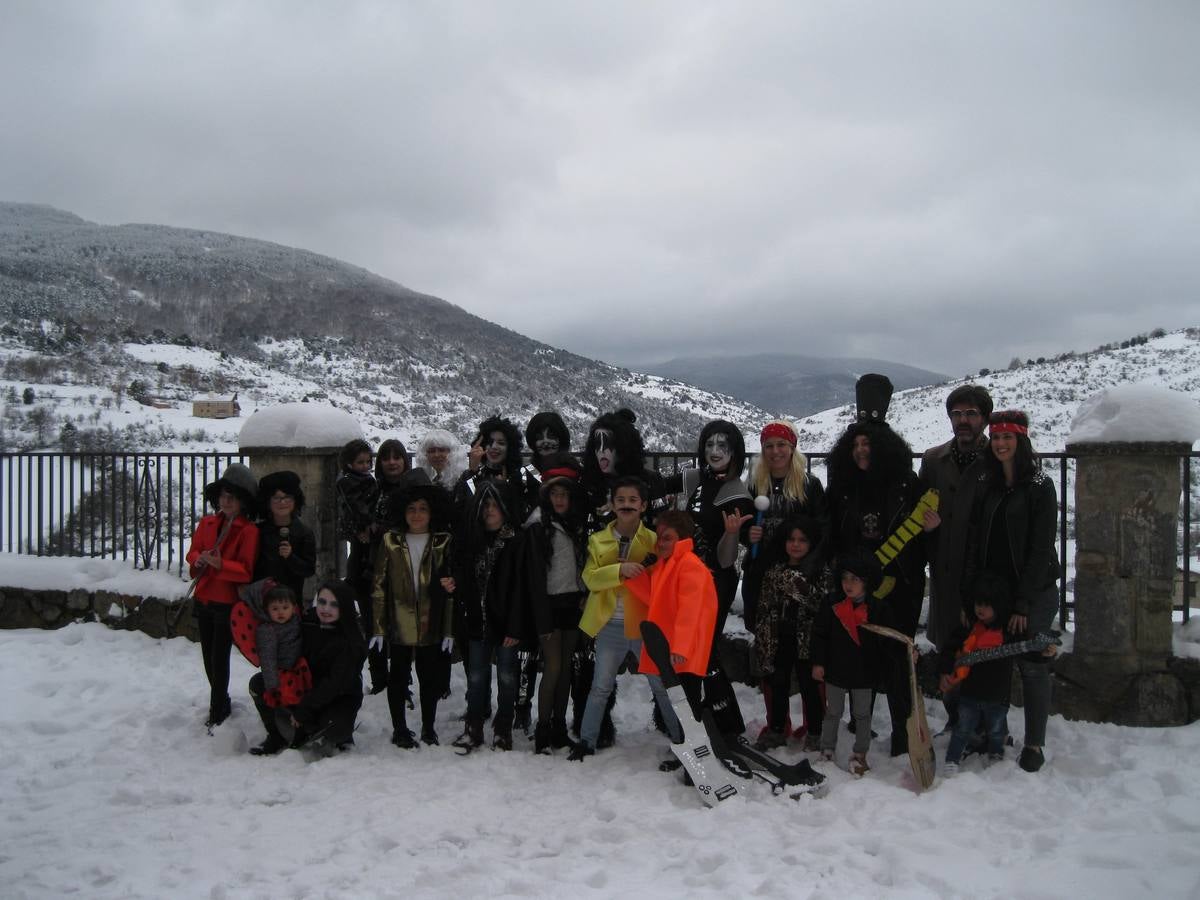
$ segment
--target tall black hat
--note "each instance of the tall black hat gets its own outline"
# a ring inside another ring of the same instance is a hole
[[[856,383],[857,422],[885,423],[887,412],[894,389],[890,380],[883,374],[869,373],[860,377]]]

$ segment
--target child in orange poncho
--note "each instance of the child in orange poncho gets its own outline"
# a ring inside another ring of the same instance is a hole
[[[700,709],[702,680],[707,673],[717,613],[717,594],[711,571],[693,550],[694,523],[690,515],[684,511],[671,510],[659,514],[656,523],[656,562],[638,576],[623,583],[628,592],[648,605],[647,620],[655,623],[667,637],[671,650],[671,660],[694,712]],[[638,672],[655,676],[660,672],[642,647]],[[664,714],[669,733],[681,736],[681,730],[675,717]]]

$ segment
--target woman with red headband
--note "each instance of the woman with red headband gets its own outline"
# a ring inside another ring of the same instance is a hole
[[[1044,474],[1028,435],[1029,421],[1024,411],[1008,410],[991,413],[987,484],[977,501],[972,518],[964,587],[973,584],[976,571],[985,570],[1001,575],[1011,590],[1013,611],[1005,629],[1015,635],[1031,635],[1049,629],[1057,608],[1057,581],[1060,570],[1056,549],[1057,501],[1054,483]],[[1035,652],[1018,659],[1024,699],[1025,739],[1019,762],[1022,769],[1036,773],[1044,763],[1043,749],[1050,702],[1050,656]],[[963,590],[964,614],[969,621],[974,614],[969,590]]]
[[[757,621],[757,611],[765,569],[770,561],[762,548],[770,545],[776,530],[786,521],[799,515],[804,515],[819,522],[821,533],[828,533],[828,513],[824,488],[820,480],[809,472],[806,457],[797,449],[798,437],[793,425],[783,420],[773,420],[765,425],[760,433],[761,452],[750,475],[748,487],[751,497],[766,497],[770,505],[743,530],[744,538],[750,549],[743,563],[742,593],[744,617],[747,629],[754,632]],[[824,709],[804,709],[805,720],[819,731],[824,715]],[[814,562],[819,562],[824,556],[825,546],[813,547]],[[769,686],[764,682],[764,696],[769,710],[770,706]]]

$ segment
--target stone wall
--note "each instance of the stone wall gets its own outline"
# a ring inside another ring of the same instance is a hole
[[[89,591],[82,589],[67,591],[10,587],[0,587],[0,629],[35,628],[55,629],[76,621],[92,622],[97,621],[114,628],[140,631],[154,638],[184,637],[198,641],[191,600],[169,600],[153,597],[142,597],[106,591]]]

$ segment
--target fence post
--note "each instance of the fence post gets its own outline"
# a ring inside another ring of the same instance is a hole
[[[299,476],[306,501],[301,520],[313,530],[317,546],[316,579],[337,576],[339,549],[335,533],[336,502],[335,483],[339,474],[338,455],[345,443],[363,436],[360,425],[350,414],[330,406],[308,403],[290,403],[258,410],[248,418],[239,435],[240,450],[257,479],[279,470],[292,470]]]
[[[1059,660],[1058,670],[1064,681],[1058,706],[1067,716],[1133,725],[1183,724],[1189,718],[1186,688],[1167,668],[1172,652],[1172,619],[1180,493],[1180,461],[1190,450],[1188,443],[1160,442],[1069,443],[1067,450],[1077,458],[1075,489],[1076,559],[1075,598],[1075,640],[1072,653]]]

